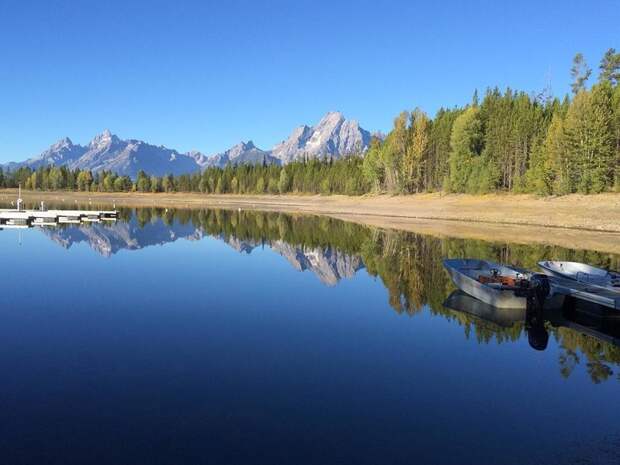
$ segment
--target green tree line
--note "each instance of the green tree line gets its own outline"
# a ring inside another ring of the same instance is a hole
[[[42,166],[36,170],[25,167],[5,174],[0,167],[0,187],[14,188],[20,185],[26,189],[39,190],[59,190],[105,192],[197,192],[209,194],[271,194],[298,193],[358,195],[369,192],[369,184],[362,174],[362,158],[354,156],[336,160],[313,159],[293,162],[284,166],[259,164],[253,165],[228,166],[224,168],[212,167],[200,172],[175,176],[169,175],[161,177],[150,176],[141,170],[135,180],[106,171],[95,173],[79,169],[71,170],[65,167]]]
[[[282,166],[261,164],[209,168],[200,173],[173,176],[153,177],[141,171],[135,180],[109,172],[95,173],[58,167],[24,168],[5,173],[0,168],[0,186],[47,190],[169,192],[236,193],[243,194],[310,193],[358,195],[372,192],[411,193],[440,191],[462,193],[525,192],[543,195],[620,191],[620,54],[612,48],[605,53],[600,63],[597,81],[588,86],[593,74],[582,54],[575,55],[571,69],[572,95],[561,99],[552,96],[549,88],[535,94],[495,88],[488,89],[482,98],[475,92],[471,102],[463,107],[441,108],[433,119],[418,108],[410,112],[403,112],[395,118],[393,128],[384,139],[374,138],[364,157],[353,156],[342,159],[306,159]]]
[[[440,109],[433,120],[420,109],[401,113],[394,121],[394,127],[383,142],[374,141],[364,160],[363,170],[374,191],[405,193],[436,191],[482,193],[495,191],[528,192],[544,195],[620,191],[620,54],[609,48],[599,65],[599,80],[587,89],[592,72],[581,53],[575,56],[572,69],[572,95],[561,100],[551,96],[548,89],[536,95],[510,90],[488,89],[480,102],[476,92],[471,103],[463,108]]]

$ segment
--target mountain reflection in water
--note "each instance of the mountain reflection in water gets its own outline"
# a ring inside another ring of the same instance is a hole
[[[532,325],[525,314],[514,315],[487,308],[465,296],[450,293],[455,290],[442,266],[443,257],[473,257],[509,263],[531,269],[537,269],[537,261],[549,259],[581,261],[612,269],[620,268],[620,257],[591,251],[570,250],[552,246],[494,243],[475,240],[440,238],[399,231],[375,229],[324,217],[245,211],[141,208],[121,210],[120,221],[114,224],[93,224],[40,229],[52,240],[68,250],[76,243],[84,243],[104,257],[110,257],[124,250],[138,250],[183,239],[195,241],[208,236],[221,240],[240,253],[250,254],[257,248],[267,248],[285,258],[295,270],[312,272],[324,285],[335,286],[342,278],[351,278],[364,267],[370,276],[379,277],[388,292],[390,306],[400,314],[412,315],[425,310],[458,324],[464,329],[465,336],[484,344],[517,342],[526,331],[532,347],[544,351],[549,336],[554,337],[560,348],[559,369],[562,376],[568,377],[578,365],[583,364],[593,382],[598,383],[618,376],[620,360],[618,320],[604,321],[592,316],[584,317],[574,310],[562,315],[544,315],[539,323]]]

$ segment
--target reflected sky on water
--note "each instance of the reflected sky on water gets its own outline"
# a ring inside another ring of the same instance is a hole
[[[443,238],[367,228],[322,217],[228,211],[143,209],[122,211],[118,223],[0,231],[0,257],[5,269],[2,284],[0,367],[5,376],[0,384],[1,419],[0,450],[8,463],[441,463],[618,463],[620,446],[620,358],[618,321],[572,312],[546,314],[537,325],[523,315],[495,314],[452,293],[454,289],[440,263],[444,257],[477,257],[507,262],[534,269],[538,259],[571,259],[618,269],[619,256],[557,248]]]

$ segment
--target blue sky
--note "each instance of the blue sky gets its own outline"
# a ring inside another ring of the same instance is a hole
[[[529,91],[541,90],[549,80],[556,96],[568,92],[571,57],[580,50],[594,69],[608,47],[620,48],[620,1],[419,2],[409,1],[189,1],[55,1],[1,0],[0,9],[0,162],[23,159],[38,153],[61,137],[70,136],[74,142],[85,143],[106,127],[123,138],[136,138],[182,150],[198,149],[208,154],[225,149],[241,140],[253,139],[260,148],[269,148],[287,136],[296,125],[315,123],[327,111],[338,109],[370,130],[388,130],[397,112],[418,106],[432,114],[441,106],[461,105],[470,100],[473,90],[495,85]]]

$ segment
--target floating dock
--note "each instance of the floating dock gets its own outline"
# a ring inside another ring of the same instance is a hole
[[[0,228],[25,228],[35,226],[54,226],[60,224],[79,224],[87,222],[116,221],[118,214],[116,210],[102,211],[80,210],[36,210],[0,209]]]
[[[35,226],[55,226],[61,224],[79,224],[87,222],[116,221],[118,214],[116,210],[102,211],[80,210],[49,210],[45,208],[44,202],[41,202],[39,211],[35,209],[29,210],[22,208],[23,201],[21,197],[21,183],[18,192],[17,204],[15,209],[0,209],[0,229],[11,228],[27,228]]]
[[[607,307],[616,310],[620,310],[620,289],[617,291],[601,286],[576,281],[570,279],[555,277],[548,277],[554,291],[559,294],[572,297],[576,299]]]

